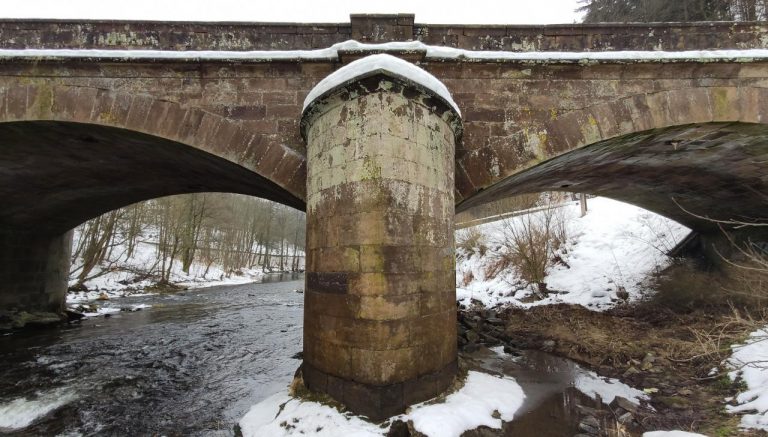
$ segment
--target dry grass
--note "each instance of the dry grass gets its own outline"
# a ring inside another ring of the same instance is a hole
[[[507,269],[512,265],[514,265],[514,261],[508,254],[502,253],[494,253],[493,257],[486,266],[484,273],[486,278],[494,278],[500,275],[503,271]]]
[[[652,298],[633,306],[622,306],[599,314],[577,306],[561,305],[509,310],[507,334],[526,346],[537,348],[546,340],[555,340],[555,353],[585,364],[606,376],[618,377],[628,384],[640,388],[657,388],[660,392],[652,397],[652,404],[657,412],[642,416],[642,425],[648,429],[672,428],[697,430],[707,435],[742,435],[738,429],[738,418],[724,412],[723,399],[744,388],[730,380],[723,363],[731,356],[731,345],[742,343],[749,334],[764,327],[768,318],[768,307],[757,305],[766,297],[760,291],[765,278],[753,278],[763,271],[742,269],[716,272],[705,272],[685,263],[680,263],[667,270],[657,281],[658,293]],[[745,284],[755,284],[756,291],[743,292]],[[649,355],[653,357],[651,366],[647,367],[644,360]],[[748,274],[748,283],[740,279],[742,274]],[[745,367],[767,363],[743,363]]]
[[[461,285],[462,287],[466,287],[474,280],[474,276],[473,272],[471,270],[463,272]]]
[[[456,241],[456,248],[465,254],[469,257],[476,253],[483,257],[487,251],[486,239],[484,234],[476,227],[469,227],[461,230],[457,232]]]
[[[539,292],[546,293],[547,289],[545,279],[547,270],[554,263],[557,255],[556,251],[568,240],[566,221],[562,210],[554,204],[549,204],[546,209],[533,214],[529,214],[507,219],[501,221],[501,235],[498,243],[503,249],[495,254],[497,266],[514,266],[521,279],[529,284],[537,284]]]
[[[722,360],[730,354],[730,344],[742,342],[745,336],[759,325],[758,318],[750,319],[740,312],[711,313],[702,311],[687,313],[677,313],[665,308],[646,304],[641,308],[631,309],[627,307],[601,313],[590,311],[582,307],[563,304],[537,307],[526,310],[511,308],[505,316],[508,321],[507,334],[521,347],[540,348],[545,340],[555,340],[554,354],[567,357],[597,370],[602,376],[616,377],[636,388],[655,388],[660,391],[652,397],[652,404],[657,412],[639,416],[645,429],[690,429],[710,435],[735,435],[733,416],[723,413],[723,398],[733,396],[738,388],[722,373],[711,375],[710,370],[721,366]],[[649,355],[653,357],[651,368],[644,368],[644,359]],[[679,395],[683,389],[691,394]]]

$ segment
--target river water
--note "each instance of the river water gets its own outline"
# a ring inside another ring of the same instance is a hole
[[[302,348],[303,295],[294,291],[303,289],[303,278],[279,276],[268,282],[192,290],[177,294],[120,298],[105,305],[152,305],[142,311],[117,313],[109,317],[90,318],[66,327],[0,335],[0,435],[106,435],[137,436],[152,435],[233,436],[234,426],[251,405],[287,387],[300,361],[295,356]],[[505,435],[569,436],[578,432],[579,417],[575,404],[592,405],[596,402],[577,389],[580,380],[595,386],[589,373],[568,361],[538,352],[527,352],[517,357],[484,349],[466,357],[471,366],[516,377],[528,397],[516,420],[505,425]]]
[[[120,306],[147,304],[153,307],[136,312],[120,312],[108,318],[92,318],[66,328],[23,332],[0,337],[0,409],[5,405],[5,414],[29,415],[62,399],[68,402],[49,416],[14,434],[21,435],[231,435],[235,424],[253,404],[285,387],[290,381],[300,361],[291,357],[302,350],[303,295],[293,290],[303,288],[303,281],[297,277],[292,281],[215,287],[187,291],[180,294],[119,298]],[[7,408],[15,400],[17,408]],[[277,280],[290,278],[272,277]]]

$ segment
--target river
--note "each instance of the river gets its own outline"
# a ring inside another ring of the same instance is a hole
[[[303,288],[303,280],[215,287],[192,290],[177,294],[119,298],[119,305],[152,305],[143,311],[118,313],[108,318],[91,318],[67,327],[18,333],[0,336],[0,405],[8,405],[16,399],[18,405],[11,414],[28,415],[62,398],[69,401],[49,416],[15,434],[22,435],[232,435],[233,426],[252,404],[286,387],[301,361],[292,357],[302,350],[303,295],[293,290]]]
[[[237,422],[253,404],[287,387],[301,361],[295,355],[302,350],[303,295],[294,291],[303,289],[302,277],[275,276],[268,282],[190,290],[181,293],[120,298],[106,305],[133,306],[152,306],[136,312],[120,312],[108,317],[91,318],[62,328],[24,331],[0,335],[0,431],[12,435],[50,435],[71,436],[103,435],[232,436]],[[537,352],[525,352],[518,357],[485,349],[466,357],[471,366],[516,377],[528,397],[516,420],[505,426],[506,435],[562,436],[578,433],[579,415],[575,404],[594,405],[594,401],[575,388],[588,392],[595,386],[605,385],[588,372],[565,360]]]

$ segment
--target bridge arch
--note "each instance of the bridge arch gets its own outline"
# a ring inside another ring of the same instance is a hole
[[[467,154],[457,161],[457,187],[467,187],[458,181],[462,177],[470,178],[472,190],[464,189],[464,200],[457,205],[457,212],[491,201],[526,192],[558,190],[592,193],[625,201],[664,215],[699,231],[710,232],[717,228],[713,223],[693,217],[689,212],[718,219],[747,219],[764,218],[768,209],[764,196],[768,193],[768,124],[768,90],[756,87],[708,87],[702,86],[629,96],[551,117],[540,131],[523,135],[517,148],[512,141],[506,148]],[[476,161],[482,154],[487,163],[480,172]],[[520,150],[529,158],[521,163]]]
[[[48,149],[45,162],[54,161],[57,166],[75,162],[79,155],[87,156],[87,165],[112,164],[98,176],[92,169],[89,174],[106,185],[111,177],[120,176],[114,172],[120,158],[114,148],[104,149],[110,140],[131,143],[129,147],[123,147],[123,160],[131,155],[130,147],[135,148],[134,158],[140,158],[137,153],[145,153],[144,164],[151,162],[151,155],[157,152],[157,159],[175,160],[177,170],[182,170],[185,162],[196,167],[207,166],[209,174],[217,167],[225,177],[220,181],[211,184],[204,180],[187,180],[187,186],[158,186],[157,193],[127,195],[125,202],[115,198],[99,211],[86,214],[85,219],[129,203],[170,194],[205,191],[230,191],[262,197],[300,209],[304,209],[306,166],[304,157],[274,138],[246,128],[239,121],[199,108],[140,94],[78,86],[43,85],[39,82],[11,88],[0,88],[0,131],[4,131],[2,147],[6,150],[2,175],[4,190],[9,192],[25,180],[19,176],[34,177],[29,168],[35,148]],[[24,171],[8,172],[8,166],[21,171],[20,162],[12,159],[27,160]],[[31,140],[47,133],[57,137],[48,139],[45,146],[41,140]],[[6,153],[12,148],[6,144],[15,140],[18,153]],[[54,145],[57,141],[68,146],[68,151]],[[0,222],[8,218],[9,211],[0,215]],[[65,222],[71,227],[85,220]],[[138,175],[151,175],[151,169],[146,169]],[[67,167],[63,166],[55,171],[60,175]],[[21,151],[23,137],[29,140]],[[95,162],[101,153],[103,161]],[[250,174],[254,181],[244,180]]]
[[[4,199],[0,213],[0,297],[0,319],[7,318],[41,322],[55,320],[62,314],[67,288],[72,227],[100,214],[135,202],[168,195],[199,192],[232,192],[265,198],[304,210],[305,157],[262,135],[248,130],[226,117],[176,103],[127,93],[66,86],[45,86],[39,84],[0,89],[0,198]],[[39,314],[32,317],[19,315],[25,312]]]

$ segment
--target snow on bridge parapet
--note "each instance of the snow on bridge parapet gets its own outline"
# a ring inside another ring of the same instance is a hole
[[[354,81],[369,77],[378,73],[387,73],[405,81],[411,82],[424,88],[442,99],[461,117],[460,111],[447,88],[440,80],[425,70],[411,63],[388,54],[375,54],[356,60],[332,73],[316,85],[309,93],[304,101],[303,112],[316,100],[341,87]]]
[[[417,41],[368,44],[350,40],[321,49],[309,50],[207,51],[144,50],[56,49],[0,49],[0,62],[16,61],[64,61],[68,60],[125,62],[136,61],[211,62],[234,62],[241,63],[283,61],[338,62],[342,52],[364,55],[390,52],[394,54],[411,53],[423,54],[423,59],[429,61],[487,62],[504,62],[538,64],[608,63],[671,62],[751,62],[768,60],[768,49],[669,51],[610,51],[588,52],[559,52],[537,51],[522,52],[504,51],[480,51],[430,45]]]

